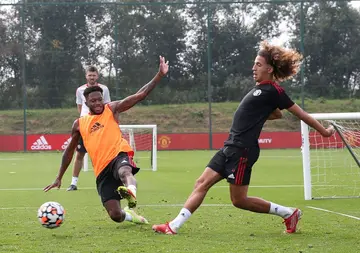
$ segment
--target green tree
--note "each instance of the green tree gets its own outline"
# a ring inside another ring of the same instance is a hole
[[[187,59],[191,67],[190,70],[193,75],[200,78],[196,81],[207,80],[203,77],[207,76],[208,62],[207,42],[208,40],[208,14],[210,19],[209,25],[211,49],[211,61],[212,85],[213,89],[212,96],[212,101],[238,100],[245,94],[244,86],[248,87],[248,78],[252,76],[251,69],[256,52],[256,46],[261,37],[254,33],[254,24],[247,22],[247,11],[244,4],[219,4],[215,5],[200,4],[191,6],[188,14],[191,19],[191,29],[195,31],[198,36],[194,36],[191,44],[196,45],[189,50]],[[198,89],[203,89],[207,85],[203,83]],[[243,82],[239,81],[239,77],[244,78]]]
[[[305,25],[304,47],[305,51],[305,72],[306,84],[305,89],[307,94],[312,97],[344,98],[351,97],[354,93],[354,89],[359,83],[358,78],[360,71],[360,12],[350,6],[349,2],[320,1],[313,3],[304,3]],[[300,14],[300,5],[297,3],[297,12],[294,16],[294,22],[297,28],[294,33],[295,37],[290,43],[294,46],[300,47]]]
[[[119,88],[118,93],[121,98],[136,90],[148,81],[158,69],[159,55],[163,55],[170,62],[171,68],[169,75],[171,79],[171,86],[175,87],[181,78],[185,76],[182,54],[185,50],[185,32],[186,24],[181,16],[181,12],[178,8],[167,5],[131,5],[127,6],[117,6],[109,10],[111,18],[111,22],[108,27],[115,46],[108,49],[108,59],[112,58],[118,77],[118,82],[115,86]],[[148,99],[144,103],[156,102],[158,100],[154,95]],[[166,81],[159,88],[160,90],[166,86]]]
[[[0,84],[0,109],[21,108],[22,104],[22,94],[21,61],[22,54],[21,53],[21,43],[20,24],[19,13],[15,12],[14,9],[8,10],[9,9],[0,10],[0,31],[0,77],[1,75]]]
[[[71,5],[65,3],[57,5],[30,5],[36,0],[30,0],[25,11],[26,29],[27,32],[32,32],[36,39],[31,45],[27,45],[26,55],[28,60],[27,67],[27,84],[33,91],[34,99],[29,100],[29,106],[42,108],[51,107],[70,106],[65,103],[70,96],[74,102],[74,91],[83,81],[83,64],[89,57],[89,49],[93,46],[89,43],[90,33],[90,29],[89,25],[97,19],[102,13],[102,8],[98,6],[81,4],[82,1],[78,0],[79,5],[75,5],[73,0]]]

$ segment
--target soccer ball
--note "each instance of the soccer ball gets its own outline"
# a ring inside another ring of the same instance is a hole
[[[42,204],[38,210],[38,219],[40,223],[41,223],[43,227],[52,229],[53,228],[58,228],[64,221],[65,215],[65,211],[61,204],[60,204],[56,202],[47,202],[43,204]]]

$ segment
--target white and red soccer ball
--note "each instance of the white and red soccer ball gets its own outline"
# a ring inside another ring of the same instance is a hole
[[[59,227],[63,224],[65,216],[65,211],[62,205],[56,202],[47,202],[43,204],[42,204],[38,210],[38,219],[42,226],[46,228],[50,228],[50,229]]]

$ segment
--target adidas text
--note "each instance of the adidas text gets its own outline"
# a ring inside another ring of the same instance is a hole
[[[48,143],[44,136],[40,136],[32,145],[30,148],[32,149],[30,150],[51,150],[52,148],[52,146],[48,144]]]
[[[61,147],[63,150],[66,149],[69,144],[71,140],[71,137],[67,139]]]

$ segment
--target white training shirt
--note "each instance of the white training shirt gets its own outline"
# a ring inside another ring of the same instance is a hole
[[[80,116],[81,117],[88,114],[89,113],[89,109],[86,105],[85,102],[85,98],[83,94],[85,89],[90,86],[87,85],[89,84],[85,84],[81,86],[76,90],[76,104],[78,105],[82,105]],[[103,97],[104,103],[108,103],[111,102],[109,91],[108,87],[102,84],[96,84],[99,86],[103,89]]]

